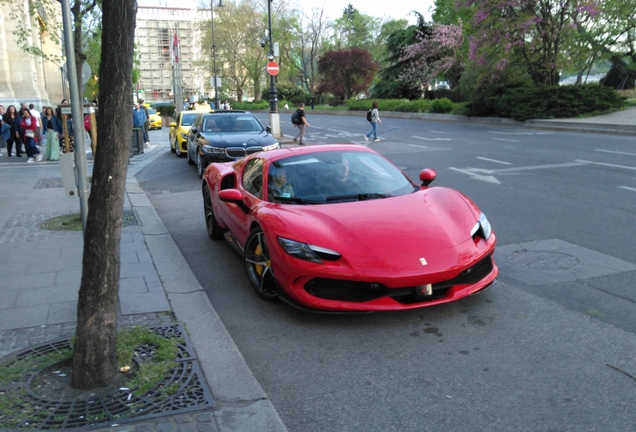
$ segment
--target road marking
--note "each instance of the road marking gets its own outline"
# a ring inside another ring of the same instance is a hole
[[[476,173],[477,169],[470,169],[472,168],[465,169],[461,169],[453,167],[449,167],[449,169],[465,174],[469,175],[473,179],[487,182],[495,184],[501,184],[501,182],[493,176],[481,175]]]
[[[413,136],[413,138],[415,138],[430,141],[449,141],[452,139],[448,138],[429,138],[417,136]]]
[[[488,133],[498,134],[507,135],[550,135],[554,133],[552,132],[512,132],[492,131],[488,131]]]
[[[443,134],[447,134],[447,132],[442,131],[438,131],[432,130],[430,132],[434,133]]]
[[[619,188],[626,190],[627,190],[631,191],[636,192],[636,188],[625,186],[619,186]]]
[[[495,170],[475,168],[468,168],[462,169],[453,167],[449,167],[449,169],[468,175],[474,179],[497,184],[502,184],[493,174],[498,175],[504,175],[508,173],[512,173],[522,171],[536,170],[543,169],[555,168],[572,167],[585,165],[585,163],[581,163],[571,162],[573,163],[555,164],[549,164],[533,166],[499,169]]]
[[[414,147],[426,149],[428,148],[427,146],[423,146],[419,145],[409,144],[409,146]]]
[[[351,132],[349,131],[345,131],[329,128],[325,128],[325,129],[330,131],[339,133],[344,134],[351,135]]]
[[[576,160],[577,162],[581,162],[581,163],[598,165],[610,167],[614,168],[618,168],[632,170],[636,170],[636,167],[618,165],[614,164],[603,163],[590,161],[582,160]]]
[[[615,154],[627,155],[632,156],[636,156],[636,153],[623,152],[617,151],[608,150],[600,149],[595,149],[595,151],[599,152],[603,152]]]
[[[490,161],[490,162],[502,164],[507,165],[512,165],[512,163],[501,161],[493,159],[482,157],[475,157],[478,159],[486,161]]]
[[[492,138],[492,140],[502,141],[513,142],[522,142],[519,140],[510,139],[498,138]]]

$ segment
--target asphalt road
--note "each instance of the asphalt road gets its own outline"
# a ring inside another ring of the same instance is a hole
[[[315,115],[308,111],[307,143],[360,143],[380,151],[415,180],[421,168],[434,168],[439,175],[432,185],[454,187],[472,198],[487,214],[499,239],[496,260],[500,267],[499,283],[483,294],[448,305],[400,313],[352,315],[305,314],[282,304],[264,302],[251,291],[240,259],[224,241],[212,242],[206,235],[199,181],[194,168],[172,154],[165,154],[139,173],[138,179],[248,363],[290,431],[417,431],[430,430],[547,431],[636,430],[633,402],[636,385],[636,318],[633,312],[636,299],[636,251],[634,247],[636,202],[636,154],[632,137],[553,132],[386,118],[379,128],[381,143],[367,143],[362,136],[370,129],[364,117]],[[152,132],[152,141],[167,140],[167,129]],[[295,133],[283,114],[283,133]],[[258,115],[265,124],[268,115]]]

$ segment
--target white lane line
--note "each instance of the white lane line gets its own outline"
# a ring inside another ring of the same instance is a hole
[[[619,188],[626,190],[627,190],[631,191],[636,192],[636,188],[625,186],[619,186]]]
[[[598,165],[610,167],[614,168],[618,168],[632,170],[636,170],[636,167],[619,165],[613,164],[603,163],[590,161],[582,160],[576,160],[576,162],[580,162],[582,163]]]
[[[510,139],[498,138],[492,138],[492,140],[502,141],[513,142],[522,142],[519,140]]]
[[[429,138],[417,136],[413,136],[413,138],[415,138],[430,141],[449,141],[452,139],[448,138]]]
[[[636,156],[636,153],[623,152],[617,151],[608,150],[600,149],[595,149],[595,151],[599,152],[603,152],[608,153],[625,155],[632,156]]]
[[[552,132],[512,132],[492,131],[488,131],[488,133],[498,134],[505,135],[550,135],[554,133]]]
[[[447,134],[447,132],[442,131],[438,131],[432,130],[430,132],[434,133],[443,134]]]
[[[493,159],[482,157],[475,157],[478,159],[486,161],[490,161],[490,162],[502,164],[507,165],[512,165],[512,163],[501,161]]]
[[[409,146],[414,147],[426,149],[429,147],[420,145],[409,144]]]

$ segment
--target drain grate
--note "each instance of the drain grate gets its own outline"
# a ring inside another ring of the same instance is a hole
[[[135,211],[131,209],[127,210],[124,210],[123,213],[122,223],[122,227],[138,226],[142,226],[139,220]]]
[[[41,430],[101,427],[110,424],[131,422],[213,408],[214,402],[201,371],[194,351],[181,324],[175,324],[150,328],[154,333],[167,338],[179,337],[183,342],[178,344],[178,354],[173,368],[167,372],[162,380],[151,389],[142,394],[136,394],[134,389],[121,388],[108,394],[68,400],[56,400],[39,396],[32,391],[29,384],[42,368],[51,365],[50,360],[46,365],[38,364],[37,359],[53,353],[59,356],[69,355],[73,345],[70,339],[56,341],[30,348],[15,354],[0,364],[0,368],[30,364],[34,365],[25,373],[0,387],[0,393],[4,399],[0,421],[0,427],[5,428]],[[147,345],[140,345],[135,351],[137,357],[148,358],[154,354],[152,347]],[[171,387],[174,391],[169,394],[162,390]]]

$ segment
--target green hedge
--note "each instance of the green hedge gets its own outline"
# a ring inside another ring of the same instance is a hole
[[[468,116],[491,116],[509,118],[521,121],[533,119],[571,118],[608,112],[623,108],[626,103],[625,98],[619,95],[611,88],[596,84],[567,86],[541,87],[533,87],[520,83],[511,83],[492,87],[483,92],[477,94],[467,105]]]

